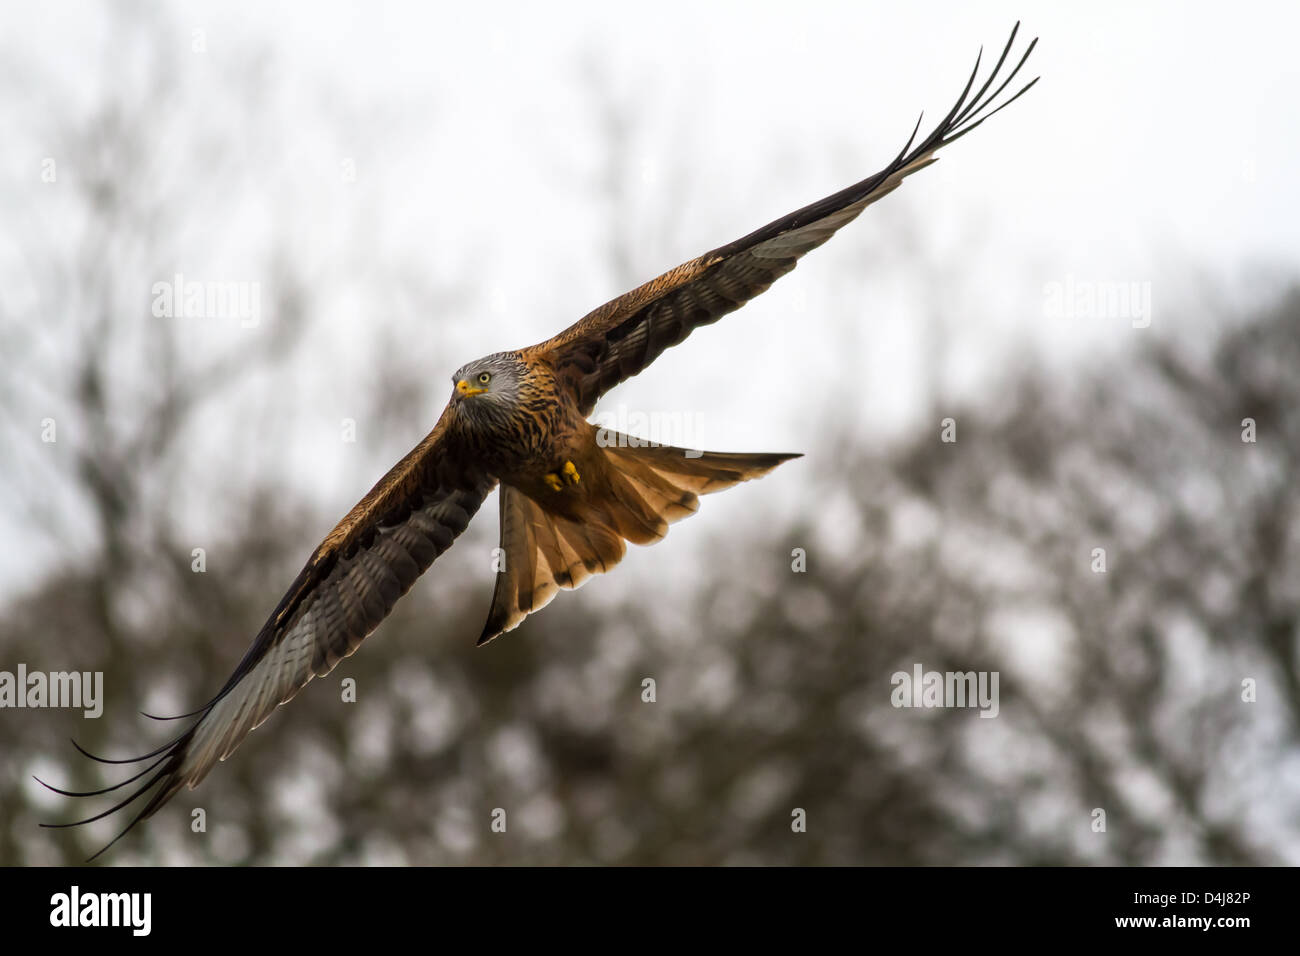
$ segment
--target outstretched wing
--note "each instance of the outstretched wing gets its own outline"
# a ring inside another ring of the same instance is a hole
[[[124,782],[95,792],[53,791],[83,798],[115,791],[145,777],[144,782],[116,806],[83,821],[45,826],[75,826],[98,820],[130,805],[156,786],[156,790],[117,839],[166,803],[182,786],[195,787],[218,761],[227,758],[249,733],[316,676],[326,676],[342,658],[350,655],[390,612],[397,601],[467,525],[497,481],[467,462],[448,438],[445,415],[432,432],[379,482],[328,535],[302,570],[220,692],[194,715],[198,719],[179,737],[151,753],[128,760],[107,760],[85,754],[98,762],[120,764],[152,763]]]
[[[1038,41],[1033,40],[1015,67],[992,93],[988,92],[1004,65],[1019,28],[1018,22],[992,73],[972,98],[970,93],[979,71],[980,59],[955,106],[929,135],[913,146],[920,123],[899,155],[883,170],[843,190],[777,220],[736,241],[683,264],[599,308],[557,336],[527,350],[526,354],[546,356],[576,395],[584,414],[590,414],[599,396],[645,368],[667,348],[683,341],[694,328],[710,324],[765,291],[776,279],[792,270],[803,255],[822,244],[866,207],[898,187],[904,178],[934,161],[936,151],[969,132],[1035,85],[1037,78],[995,108],[989,109],[1020,69]]]

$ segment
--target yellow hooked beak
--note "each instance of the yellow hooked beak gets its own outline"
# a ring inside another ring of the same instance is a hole
[[[487,388],[479,388],[471,386],[467,380],[460,380],[456,385],[456,391],[462,397],[468,397],[486,392]]]

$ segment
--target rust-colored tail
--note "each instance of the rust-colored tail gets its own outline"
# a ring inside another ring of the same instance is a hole
[[[600,467],[584,467],[580,495],[564,501],[563,513],[509,485],[500,486],[501,560],[491,608],[479,645],[519,625],[527,615],[544,607],[560,590],[577,588],[596,573],[608,571],[625,555],[625,540],[644,545],[663,539],[670,524],[696,512],[699,497],[763,475],[798,454],[748,454],[700,452],[668,446],[648,446],[636,439],[603,429],[606,446],[597,451]]]

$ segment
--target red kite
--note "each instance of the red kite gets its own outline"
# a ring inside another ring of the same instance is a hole
[[[696,511],[698,497],[762,475],[795,455],[703,453],[602,437],[588,419],[602,393],[646,368],[661,352],[756,297],[871,204],[896,189],[906,177],[935,161],[937,150],[963,136],[1032,87],[1035,79],[997,107],[994,103],[1028,58],[1036,39],[1001,83],[989,93],[1014,43],[1018,23],[992,72],[972,97],[980,58],[954,108],[917,144],[920,121],[900,153],[880,172],[692,260],[600,307],[557,336],[526,349],[494,353],[456,371],[450,401],[431,433],[387,473],[325,538],[288,590],[227,682],[180,737],[139,758],[101,763],[153,763],[121,784],[90,792],[54,791],[77,798],[104,794],[146,778],[126,799],[99,815],[66,826],[92,822],[126,807],[158,786],[118,838],[155,812],[184,786],[194,787],[252,731],[315,676],[325,676],[378,626],[413,583],[463,532],[489,493],[500,484],[500,542],[504,558],[480,645],[513,628],[564,589],[572,589],[619,563],[627,541],[646,545],[665,537],[668,525]]]

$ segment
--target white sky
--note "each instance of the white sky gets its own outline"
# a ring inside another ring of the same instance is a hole
[[[310,493],[344,511],[391,461],[339,462],[336,421],[365,389],[365,351],[401,336],[440,387],[464,360],[541,340],[619,292],[598,252],[605,234],[592,207],[595,93],[584,85],[582,57],[599,53],[609,87],[634,116],[641,173],[626,184],[635,215],[622,225],[635,240],[643,222],[668,231],[633,244],[644,279],[878,169],[901,145],[920,110],[937,120],[960,91],[979,45],[995,56],[1019,16],[1023,39],[1041,37],[1025,75],[1044,77],[1028,96],[952,148],[745,310],[697,334],[611,398],[636,407],[695,415],[695,444],[731,450],[809,449],[811,422],[846,416],[874,435],[906,434],[918,426],[918,378],[935,377],[955,396],[995,391],[1010,360],[1076,365],[1139,346],[1146,335],[1202,335],[1203,275],[1246,302],[1269,294],[1258,267],[1293,270],[1300,245],[1300,113],[1295,107],[1300,6],[1273,3],[1081,3],[777,3],[535,4],[193,2],[170,7],[182,69],[200,70],[263,48],[277,70],[266,94],[281,119],[261,149],[279,157],[275,170],[248,169],[250,181],[292,197],[278,218],[233,211],[248,218],[247,247],[214,230],[212,247],[190,243],[184,265],[193,276],[242,277],[260,238],[276,233],[304,258],[339,272],[367,255],[402,256],[472,290],[459,315],[434,314],[406,328],[362,302],[342,301],[320,318],[290,388],[271,388],[260,400],[321,407],[326,424],[277,458],[254,428],[229,458],[289,474],[311,461]],[[105,58],[129,70],[131,51],[103,50],[100,5],[53,2],[0,8],[0,51],[18,50],[87,98],[97,94]],[[1122,319],[1053,319],[1044,315],[1044,283],[1068,279],[1151,283],[1153,327],[1139,331]],[[36,168],[46,143],[7,143],[8,170]],[[765,499],[774,509],[794,500],[798,476],[765,480]],[[440,409],[416,409],[395,458],[425,433]],[[881,255],[902,228],[921,245],[915,256]],[[170,121],[195,135],[213,120],[201,106]],[[0,566],[0,592],[34,574],[34,567]],[[339,188],[341,159],[356,160],[358,183]],[[204,30],[206,53],[190,53],[193,29]],[[210,524],[197,500],[191,521]]]

